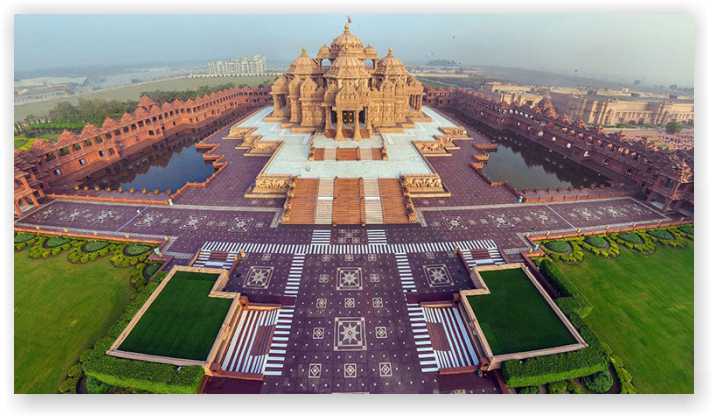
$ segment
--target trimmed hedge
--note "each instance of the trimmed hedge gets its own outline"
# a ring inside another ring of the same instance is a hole
[[[551,259],[546,258],[541,261],[539,266],[542,273],[556,289],[563,298],[575,298],[575,301],[571,300],[570,302],[576,302],[577,309],[584,309],[582,315],[587,316],[592,308],[591,304],[583,294],[578,290],[576,286],[570,283]],[[560,297],[557,302],[561,299]]]
[[[599,236],[588,236],[584,238],[584,242],[585,242],[597,248],[604,249],[608,248],[610,245],[607,239],[603,237]]]
[[[505,361],[502,365],[502,371],[506,384],[511,387],[520,387],[547,384],[590,375],[604,370],[607,366],[607,359],[598,348],[589,347],[580,350],[546,356],[535,357],[524,360],[515,360]]]
[[[521,387],[516,390],[518,394],[539,394],[540,392],[540,387],[538,386],[524,386],[526,387]]]
[[[613,378],[609,371],[605,370],[606,371],[599,372],[583,378],[583,382],[586,387],[592,392],[597,393],[606,393],[610,391],[613,386],[614,382]]]
[[[151,262],[147,263],[143,270],[143,275],[144,279],[148,280],[149,279],[160,269],[161,265],[161,263]]]
[[[548,249],[555,252],[565,254],[569,254],[573,252],[573,248],[569,242],[565,240],[554,240],[550,241],[544,242],[544,246]]]
[[[123,252],[124,255],[132,257],[133,256],[139,256],[150,251],[153,247],[145,245],[139,244],[129,244],[124,247]]]
[[[684,224],[678,227],[680,231],[681,231],[689,237],[693,237],[694,235],[694,226],[691,224]]]
[[[650,235],[658,239],[667,240],[673,240],[674,236],[667,230],[663,229],[652,229],[647,231],[649,235]]]
[[[14,242],[15,244],[20,243],[26,243],[34,239],[35,239],[36,235],[29,233],[16,233],[14,236]]]
[[[166,273],[161,273],[139,293],[123,313],[120,319],[111,327],[106,336],[99,340],[92,349],[84,352],[80,360],[85,374],[99,382],[118,388],[151,393],[197,393],[204,375],[203,367],[199,366],[180,367],[167,364],[123,359],[109,356],[105,354],[115,339],[123,330],[138,309],[142,306],[164,277]]]
[[[109,246],[109,242],[100,240],[89,240],[82,246],[82,250],[87,253],[95,252],[100,250]]]
[[[639,252],[642,254],[651,254],[655,252],[656,246],[652,237],[646,233],[630,232],[617,234],[617,233],[611,234],[611,239],[628,248]]]
[[[72,241],[72,240],[67,238],[54,236],[50,236],[44,243],[44,247],[50,249],[62,246]]]
[[[625,241],[634,244],[641,244],[645,242],[643,240],[638,233],[632,232],[625,232],[627,233],[623,233],[619,234],[619,237]]]
[[[567,381],[559,381],[548,384],[547,383],[546,389],[547,387],[547,393],[552,394],[564,394],[568,393],[568,385]]]
[[[542,247],[545,253],[550,257],[556,260],[572,263],[583,261],[584,254],[580,246],[583,240],[582,238],[572,238],[574,239],[559,240],[550,240],[542,243]],[[567,251],[561,251],[563,250],[569,250]]]

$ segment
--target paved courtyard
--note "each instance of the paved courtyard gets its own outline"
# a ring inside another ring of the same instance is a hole
[[[218,145],[212,152],[223,156],[229,165],[204,189],[189,190],[169,206],[53,201],[15,222],[16,226],[108,236],[150,237],[165,239],[164,253],[174,257],[174,263],[186,264],[197,255],[196,265],[231,268],[241,254],[245,255],[232,270],[226,289],[245,295],[253,302],[280,306],[262,318],[274,332],[256,329],[252,351],[263,355],[258,364],[242,362],[234,351],[224,366],[262,372],[263,383],[240,383],[233,380],[210,380],[206,390],[217,392],[310,393],[353,392],[388,393],[425,393],[459,391],[478,393],[498,392],[493,376],[443,376],[438,371],[451,367],[476,367],[477,361],[457,307],[432,310],[420,302],[452,300],[453,293],[471,287],[468,266],[517,259],[517,252],[529,249],[524,234],[602,228],[615,225],[653,223],[667,218],[639,201],[628,198],[549,204],[517,204],[505,188],[491,188],[467,165],[473,150],[469,141],[451,158],[430,158],[431,166],[442,176],[453,197],[449,199],[427,199],[417,201],[419,223],[403,225],[355,226],[295,226],[279,224],[283,199],[246,199],[242,196],[267,161],[266,157],[246,157],[233,140],[223,140],[228,128],[219,130],[202,141]],[[457,256],[456,249],[483,251],[484,256],[478,259]]]

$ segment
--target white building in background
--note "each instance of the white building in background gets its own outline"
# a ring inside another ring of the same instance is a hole
[[[242,57],[230,60],[210,61],[208,64],[208,76],[233,76],[256,75],[261,75],[265,74],[266,58],[262,55],[257,55],[250,57]]]

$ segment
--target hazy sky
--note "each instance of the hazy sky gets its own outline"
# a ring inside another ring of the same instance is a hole
[[[680,14],[633,14],[617,13],[572,14],[402,15],[353,15],[352,32],[384,54],[389,46],[405,63],[417,63],[437,58],[455,59],[467,64],[508,66],[551,71],[588,76],[608,76],[629,81],[640,79],[648,83],[692,85],[694,78],[695,44],[695,23],[692,17]],[[128,64],[163,61],[169,62],[220,58],[261,53],[272,59],[286,60],[295,57],[302,46],[312,54],[324,43],[328,43],[342,31],[345,15],[81,15],[17,15],[15,22],[15,70],[74,66]]]

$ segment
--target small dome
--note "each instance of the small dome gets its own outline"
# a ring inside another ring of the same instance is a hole
[[[389,48],[386,56],[378,61],[375,72],[382,75],[406,75],[407,73],[404,66],[398,59],[394,57],[392,53],[392,49]]]
[[[307,53],[305,49],[301,49],[300,55],[293,61],[288,70],[288,72],[297,75],[308,75],[317,73],[321,72],[319,66],[315,60],[310,58]]]
[[[370,76],[364,64],[360,59],[353,56],[342,55],[337,57],[332,64],[327,73],[326,76],[332,78],[366,78]]]
[[[325,45],[322,45],[317,54],[317,59],[323,59],[328,57],[330,52],[329,48]]]

